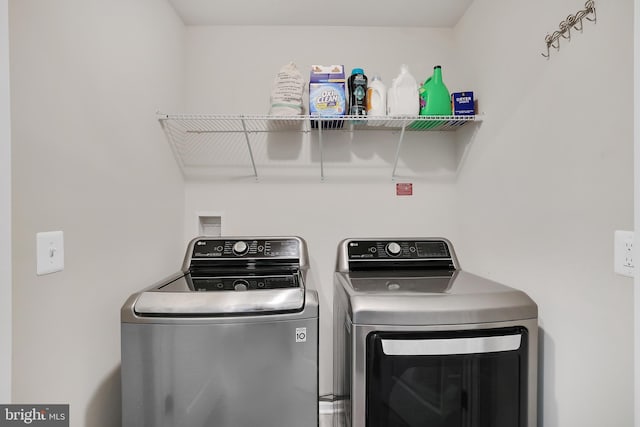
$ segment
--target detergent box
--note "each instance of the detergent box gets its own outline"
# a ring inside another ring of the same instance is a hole
[[[474,94],[471,90],[466,92],[459,92],[451,94],[452,100],[452,109],[454,115],[475,115],[475,109]]]
[[[347,113],[346,88],[346,81],[343,65],[332,65],[328,66],[318,65],[312,65],[311,69],[309,87],[309,98],[310,106],[309,111],[310,115],[323,116],[343,116]]]

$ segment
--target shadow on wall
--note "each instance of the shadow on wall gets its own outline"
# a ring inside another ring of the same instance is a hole
[[[547,335],[543,328],[539,328],[538,333],[538,379],[537,396],[538,406],[537,423],[538,427],[543,427],[545,423],[545,414],[547,418],[547,425],[552,426],[557,426],[557,404],[553,387],[555,376],[555,369],[552,361],[555,353],[555,345],[551,337]],[[545,389],[545,377],[551,380]],[[545,406],[545,394],[547,398],[548,405]],[[545,363],[550,360],[552,363]]]
[[[94,427],[117,426],[121,425],[122,419],[121,390],[121,373],[120,364],[110,372],[110,373],[100,384],[98,388],[90,399],[85,415],[85,421],[84,426],[89,427]]]
[[[327,136],[323,138],[323,147],[324,161],[328,163],[341,164],[348,168],[378,168],[384,171],[389,171],[394,162],[398,147],[400,131],[374,132],[363,131],[351,133],[346,131],[326,131]],[[403,166],[409,174],[419,176],[454,179],[458,168],[458,162],[455,137],[454,133],[418,132],[407,132],[404,137],[404,141],[398,154],[399,164]],[[319,136],[313,132],[310,136],[311,150],[311,163],[318,163],[320,159]]]
[[[294,160],[298,159],[302,150],[303,139],[300,133],[293,133],[280,132],[276,133],[271,133],[267,135],[267,154],[269,159],[276,160]]]

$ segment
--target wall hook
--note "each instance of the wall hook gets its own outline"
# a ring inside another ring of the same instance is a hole
[[[575,22],[574,27],[579,31],[582,33],[583,31],[583,23],[582,19],[577,19],[574,17]],[[579,28],[578,26],[579,23]]]
[[[572,15],[569,15],[566,19],[565,21],[569,28],[574,28],[580,32],[582,32],[583,29],[582,22],[577,20],[576,16]],[[577,23],[580,23],[579,29],[578,27]]]
[[[547,35],[545,38],[546,45],[547,49],[547,53],[541,53],[542,56],[548,59],[549,57],[550,59],[550,48],[552,41],[551,35],[547,34]]]
[[[562,34],[561,32],[557,31],[555,31],[552,36],[553,41],[552,39],[551,47],[554,47],[558,52],[560,49],[560,37]]]
[[[574,28],[582,33],[583,29],[583,19],[586,19],[591,22],[596,22],[597,18],[594,0],[588,0],[585,4],[585,9],[577,12],[575,15],[570,15],[563,21],[559,25],[559,30],[555,31],[550,35],[548,33],[544,40],[547,47],[547,53],[541,53],[543,57],[549,59],[551,46],[558,51],[560,50],[560,39],[563,38],[571,41],[571,29]],[[588,17],[592,14],[592,18]]]
[[[590,21],[595,23],[597,20],[597,18],[595,6],[595,1],[592,0],[588,0],[585,4],[585,5],[587,12],[592,14],[593,18],[592,19],[587,16],[586,19]]]
[[[571,36],[570,32],[571,28],[567,22],[566,21],[562,21],[559,25],[560,30],[559,32],[562,37],[569,40],[571,39]]]

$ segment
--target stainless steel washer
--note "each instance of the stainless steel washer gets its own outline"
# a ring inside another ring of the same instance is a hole
[[[121,309],[122,372],[123,427],[279,427],[318,426],[318,296],[307,284],[308,256],[305,242],[297,237],[244,237],[240,238],[197,238],[189,244],[182,271],[130,297]]]
[[[344,412],[337,415],[333,426],[368,427],[536,427],[537,417],[537,306],[525,293],[460,270],[451,242],[440,238],[417,238],[413,239],[350,239],[340,242],[334,279],[334,395],[343,401]]]

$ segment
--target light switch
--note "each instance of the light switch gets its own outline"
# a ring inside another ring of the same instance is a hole
[[[44,275],[64,270],[64,246],[63,231],[54,231],[52,232],[41,232],[36,234],[37,246],[37,275]]]

